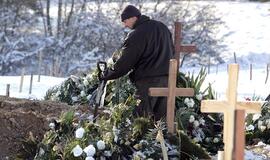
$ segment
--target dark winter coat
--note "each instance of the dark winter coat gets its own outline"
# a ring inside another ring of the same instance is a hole
[[[133,27],[133,31],[130,32],[124,42],[122,49],[122,55],[119,59],[114,66],[114,70],[110,69],[104,78],[105,80],[109,80],[118,78],[126,74],[133,69],[129,76],[132,81],[136,81],[144,78],[161,76],[168,75],[169,65],[169,60],[173,58],[174,53],[174,49],[173,45],[172,36],[168,28],[163,23],[154,20],[150,20],[149,17],[142,15],[136,22]]]

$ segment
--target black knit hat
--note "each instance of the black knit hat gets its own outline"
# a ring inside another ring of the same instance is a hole
[[[134,6],[130,5],[128,5],[123,11],[121,15],[121,20],[122,22],[127,19],[133,17],[139,17],[141,16],[141,12]]]

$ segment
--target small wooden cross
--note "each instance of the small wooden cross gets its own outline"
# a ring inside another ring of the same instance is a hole
[[[175,51],[175,57],[177,61],[177,67],[178,69],[180,65],[180,61],[181,55],[180,57],[181,52],[187,53],[196,52],[196,46],[194,45],[189,45],[181,44],[182,40],[182,24],[179,22],[175,22],[175,37],[174,41]]]
[[[224,159],[227,160],[232,160],[233,158],[234,145],[235,139],[238,135],[236,137],[235,134],[235,117],[238,119],[243,119],[241,120],[242,122],[244,118],[240,116],[235,116],[235,110],[243,110],[247,113],[260,113],[261,109],[261,106],[263,102],[249,101],[237,102],[237,91],[238,79],[239,65],[237,64],[232,64],[230,65],[229,66],[229,77],[227,95],[227,101],[209,100],[203,100],[201,103],[201,112],[216,113],[224,113],[224,127],[223,132],[224,152]],[[244,128],[237,128],[242,131],[240,133],[244,132]],[[242,152],[245,148],[241,148]],[[236,133],[239,134],[239,130]]]
[[[149,88],[149,95],[152,96],[166,96],[167,98],[167,112],[166,119],[168,130],[169,133],[173,133],[175,132],[174,127],[175,106],[175,97],[178,96],[182,96],[186,97],[190,96],[194,96],[194,89],[192,88],[176,88],[177,70],[177,60],[173,59],[171,59],[170,62],[169,73],[168,88]]]

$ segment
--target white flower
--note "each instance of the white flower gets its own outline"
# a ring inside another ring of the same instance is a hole
[[[219,142],[219,138],[215,137],[217,138],[214,138],[213,141],[214,143],[218,143]]]
[[[147,157],[144,155],[145,154],[140,151],[138,151],[134,153],[134,156],[140,158],[145,159]]]
[[[264,122],[259,120],[258,123],[258,127],[259,129],[261,125],[262,126],[263,123]]]
[[[199,121],[195,120],[193,125],[194,125],[195,128],[199,127]]]
[[[189,121],[190,123],[194,122],[195,118],[193,115],[190,115]]]
[[[74,96],[73,98],[72,96],[72,101],[74,102],[78,101],[78,97]]]
[[[55,123],[51,122],[49,125],[49,128],[54,129],[55,127]]]
[[[267,125],[267,129],[270,129],[270,122],[268,122]]]
[[[94,120],[94,115],[90,115],[86,118],[91,122]]]
[[[88,158],[87,156],[85,160],[95,160],[93,157],[89,156]]]
[[[82,97],[86,96],[85,91],[81,91],[80,94],[81,98]]]
[[[201,101],[203,97],[204,96],[200,93],[196,95],[197,100]]]
[[[117,142],[118,140],[118,136],[120,132],[116,127],[117,126],[113,126],[113,129],[112,129],[114,136],[114,142]]]
[[[81,91],[84,87],[84,85],[83,84],[79,84],[78,87]]]
[[[254,114],[252,118],[253,121],[255,121],[261,117],[261,114]]]
[[[76,145],[75,149],[74,147],[72,151],[74,156],[74,157],[78,157],[83,153],[82,148],[78,145]]]
[[[198,137],[194,137],[193,140],[193,141],[197,143],[198,142],[200,141]]]
[[[92,74],[89,74],[85,77],[90,80],[93,78]]]
[[[99,140],[97,143],[97,148],[100,150],[104,150],[106,146],[105,147],[105,142],[103,140]]]
[[[266,126],[260,126],[259,128],[261,131],[262,133],[266,128]]]
[[[95,147],[92,145],[87,146],[84,150],[84,152],[88,155],[86,156],[90,156],[91,157],[95,155],[96,151]]]
[[[85,85],[83,86],[88,86],[89,84],[88,80],[86,79],[88,78],[84,78],[83,84]]]
[[[208,137],[206,138],[205,139],[205,140],[207,143],[210,142],[211,139]]]
[[[87,97],[87,100],[90,100],[92,96],[90,93]]]
[[[195,103],[193,99],[191,98],[185,98],[184,103],[189,107],[187,108],[192,108],[193,107]]]
[[[39,155],[44,155],[45,153],[44,149],[42,148],[40,148],[39,153]]]
[[[189,98],[185,98],[184,102],[186,105],[189,101]]]
[[[254,130],[254,126],[250,124],[250,125],[246,127],[246,130],[249,131],[253,131]]]
[[[112,156],[112,155],[111,151],[104,151],[104,156],[108,157]]]
[[[202,118],[199,119],[200,124],[205,125],[205,120]]]
[[[77,129],[75,132],[75,137],[78,138],[82,138],[84,134],[85,131],[84,128],[80,127],[82,128]]]

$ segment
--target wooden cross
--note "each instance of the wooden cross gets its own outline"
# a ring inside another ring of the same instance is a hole
[[[232,64],[230,65],[229,66],[229,77],[227,95],[227,101],[209,100],[203,100],[201,103],[201,112],[216,113],[224,113],[224,125],[223,130],[224,154],[224,159],[226,160],[230,160],[234,159],[233,156],[234,149],[238,150],[241,150],[243,154],[243,152],[244,148],[238,149],[240,148],[234,148],[235,137],[239,136],[239,134],[244,134],[244,128],[237,128],[237,130],[235,133],[235,118],[237,119],[241,118],[241,121],[244,121],[244,114],[235,116],[235,111],[238,110],[243,110],[247,113],[258,113],[262,110],[261,109],[262,102],[248,101],[237,102],[237,91],[238,79],[239,65],[237,64]],[[234,134],[237,133],[237,136]]]
[[[186,53],[196,52],[196,46],[194,45],[189,45],[181,44],[182,40],[182,24],[179,22],[175,22],[175,37],[174,41],[175,51],[175,57],[177,61],[177,67],[178,69],[180,65],[180,61],[181,55],[180,57],[181,52]]]
[[[149,95],[152,96],[160,96],[167,97],[167,112],[166,119],[168,130],[169,133],[173,133],[175,132],[174,127],[175,106],[175,97],[178,96],[183,96],[185,97],[190,96],[194,96],[194,89],[192,88],[176,88],[177,70],[177,60],[173,59],[170,60],[169,73],[168,88],[149,88]]]

